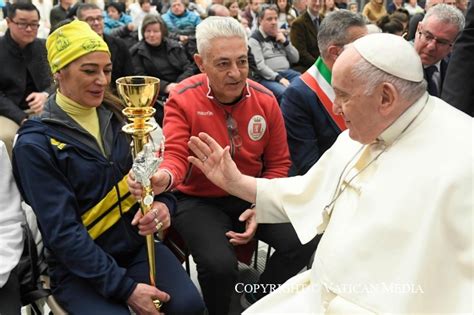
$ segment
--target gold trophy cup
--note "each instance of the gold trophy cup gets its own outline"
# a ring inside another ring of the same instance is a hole
[[[126,106],[122,112],[131,122],[123,127],[123,131],[131,135],[133,140],[132,145],[132,152],[134,159],[134,163],[132,169],[135,175],[137,181],[141,183],[143,187],[143,193],[140,202],[141,213],[145,215],[150,211],[153,201],[153,192],[151,187],[150,178],[154,173],[162,158],[165,144],[161,143],[160,147],[161,159],[156,157],[150,142],[150,133],[156,129],[157,125],[149,121],[155,112],[153,106],[157,98],[160,84],[160,79],[148,76],[128,76],[116,79],[117,90]],[[156,274],[155,259],[154,235],[147,235],[146,240],[149,269],[150,284],[156,287],[155,278]],[[163,304],[157,299],[153,301],[158,311]]]

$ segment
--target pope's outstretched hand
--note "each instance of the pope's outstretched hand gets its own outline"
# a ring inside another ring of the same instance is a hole
[[[229,152],[229,147],[223,148],[211,137],[206,133],[201,132],[197,137],[193,135],[188,143],[189,148],[194,152],[195,156],[189,156],[187,160],[200,169],[211,182],[233,195],[232,189],[241,181],[243,176],[232,159]]]

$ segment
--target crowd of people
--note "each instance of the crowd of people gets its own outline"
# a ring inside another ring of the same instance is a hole
[[[4,26],[0,40],[0,192],[0,314],[19,314],[21,304],[17,265],[22,251],[24,218],[21,201],[33,208],[45,246],[52,293],[65,312],[83,314],[157,314],[153,299],[163,302],[162,312],[172,314],[228,314],[238,275],[238,262],[234,247],[258,239],[270,245],[273,252],[252,291],[242,293],[241,302],[248,314],[299,313],[411,313],[430,312],[471,313],[473,286],[472,192],[473,188],[472,121],[474,102],[473,58],[474,54],[474,7],[461,0],[386,1],[282,0],[266,3],[262,0],[164,1],[113,2],[61,0],[53,6],[46,1],[0,0]],[[162,162],[150,178],[154,196],[151,212],[142,215],[139,205],[143,189],[132,170],[131,138],[121,130],[126,122],[116,88],[116,79],[134,74],[160,78],[155,118],[162,128],[167,147]],[[171,228],[182,238],[196,264],[200,292],[170,250],[161,242],[156,242],[156,287],[150,284],[145,236]]]

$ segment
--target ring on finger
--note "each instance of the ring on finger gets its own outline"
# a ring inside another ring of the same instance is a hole
[[[204,156],[201,160],[201,162],[205,163],[204,162],[208,159],[208,156]]]
[[[155,227],[157,232],[163,227],[163,223],[158,221],[158,222]]]
[[[153,214],[155,218],[155,220],[158,216],[158,209],[154,208],[150,211],[153,213]]]

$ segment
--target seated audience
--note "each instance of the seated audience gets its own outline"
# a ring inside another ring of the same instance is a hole
[[[260,26],[259,29],[253,32],[249,40],[249,45],[255,60],[259,75],[263,78],[258,82],[272,91],[280,104],[281,98],[284,91],[289,84],[300,75],[297,71],[291,69],[291,65],[295,63],[299,60],[299,55],[298,51],[284,34],[278,27],[278,8],[274,5],[263,5],[260,10],[258,17]]]

